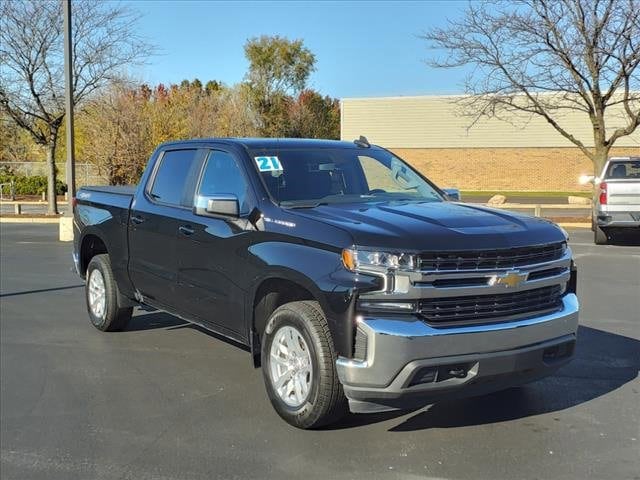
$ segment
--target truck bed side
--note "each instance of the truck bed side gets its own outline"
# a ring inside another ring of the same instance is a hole
[[[82,187],[77,194],[74,212],[74,258],[79,272],[83,277],[92,252],[106,253],[110,254],[110,260],[114,275],[124,295],[129,297],[133,297],[133,289],[127,271],[129,251],[128,246],[128,226],[130,209],[136,190],[136,186],[110,187],[92,187]]]

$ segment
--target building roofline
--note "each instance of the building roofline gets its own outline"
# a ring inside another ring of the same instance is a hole
[[[352,100],[359,101],[382,100],[395,100],[408,99],[431,98],[460,98],[470,96],[465,94],[427,94],[423,95],[412,95],[384,96],[362,97],[345,97],[340,99],[341,102],[345,100],[354,101]]]
[[[436,99],[457,98],[472,97],[472,94],[424,94],[422,95],[411,95],[381,96],[355,97],[346,97],[340,98],[340,102],[347,100],[350,101],[360,101],[383,100],[401,100],[405,99],[409,100],[422,99]],[[537,92],[541,95],[551,95],[565,92]],[[630,94],[640,94],[640,90],[630,90]],[[525,96],[521,92],[514,95]]]

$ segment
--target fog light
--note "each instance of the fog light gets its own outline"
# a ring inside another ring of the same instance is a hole
[[[409,385],[412,386],[420,384],[431,383],[435,381],[437,376],[438,368],[436,367],[425,367],[418,370],[414,375]]]

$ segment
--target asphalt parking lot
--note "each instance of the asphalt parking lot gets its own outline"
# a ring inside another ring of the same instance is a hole
[[[85,310],[81,280],[70,271],[70,245],[57,242],[57,225],[1,225],[0,245],[0,476],[5,480],[135,479],[292,478],[319,479],[339,478],[564,479],[639,479],[640,471],[640,246],[593,246],[590,230],[571,230],[572,245],[580,268],[579,289],[582,311],[577,358],[552,377],[524,387],[486,396],[439,404],[412,412],[349,417],[331,430],[301,431],[284,424],[272,409],[265,395],[260,371],[252,368],[248,353],[166,314],[140,311],[126,332],[100,333],[90,325]]]

